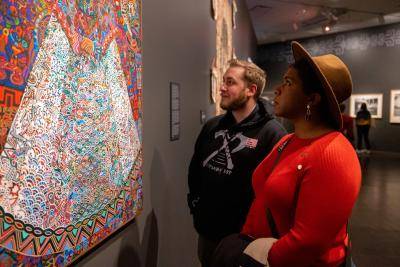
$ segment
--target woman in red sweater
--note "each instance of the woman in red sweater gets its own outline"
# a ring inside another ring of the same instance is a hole
[[[347,223],[359,192],[361,177],[360,165],[356,154],[351,144],[339,131],[343,125],[339,105],[351,95],[352,83],[350,74],[345,64],[337,56],[331,55],[311,57],[299,43],[293,41],[292,46],[295,63],[289,67],[283,78],[283,83],[276,89],[275,106],[275,114],[293,121],[295,132],[283,138],[253,173],[253,185],[255,197],[241,233],[257,238],[247,246],[244,253],[266,266],[279,267],[320,267],[340,266],[344,264],[348,237],[346,229]],[[273,238],[274,231],[277,239]]]

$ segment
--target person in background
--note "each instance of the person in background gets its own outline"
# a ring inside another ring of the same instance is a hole
[[[266,83],[266,73],[253,63],[234,59],[229,62],[229,67],[223,77],[223,82],[220,89],[221,100],[220,105],[227,112],[210,120],[205,124],[196,141],[194,154],[190,164],[188,178],[189,188],[188,203],[194,222],[194,226],[199,235],[198,244],[198,255],[203,267],[208,267],[214,251],[220,240],[227,235],[240,231],[254,196],[251,184],[251,176],[254,169],[269,152],[272,147],[287,133],[268,110],[268,103],[260,98]]]
[[[243,254],[261,266],[286,267],[331,267],[342,266],[345,261],[348,238],[347,223],[359,192],[361,180],[361,171],[359,161],[354,149],[340,131],[342,127],[342,118],[339,105],[351,95],[352,87],[351,75],[345,64],[337,57],[331,54],[313,57],[297,42],[292,42],[292,49],[295,63],[289,67],[283,78],[282,84],[276,89],[275,106],[275,114],[293,121],[295,131],[281,139],[270,153],[255,170],[253,176],[253,185],[255,196],[241,233],[254,239],[245,247]]]
[[[346,138],[348,139],[351,144],[353,144],[354,140],[354,130],[353,132],[354,125],[354,121],[352,117],[344,113],[345,109],[346,109],[346,105],[342,103],[342,104],[339,105],[340,107],[343,123],[343,126],[341,130],[341,131]]]
[[[357,135],[357,152],[360,153],[364,152],[369,153],[370,153],[370,149],[369,132],[371,125],[371,115],[367,108],[367,107],[366,103],[362,103],[360,109],[357,113],[356,117]],[[364,139],[365,147],[367,149],[362,149],[362,142]]]

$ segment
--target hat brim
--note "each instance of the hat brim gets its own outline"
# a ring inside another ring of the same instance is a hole
[[[339,104],[330,84],[321,70],[312,58],[310,54],[297,42],[294,40],[291,44],[292,50],[293,55],[296,62],[303,59],[310,63],[310,64],[320,80],[329,106],[328,106],[331,116],[334,121],[335,125],[334,124],[335,129],[339,130],[342,128],[343,122]]]

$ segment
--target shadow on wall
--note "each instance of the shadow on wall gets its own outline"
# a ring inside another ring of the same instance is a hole
[[[118,257],[118,261],[117,266],[122,267],[128,266],[147,267],[156,267],[158,258],[158,232],[157,219],[155,214],[153,209],[147,217],[142,241],[140,243],[139,236],[139,230],[136,222],[134,222],[128,233],[125,234],[122,240],[121,249]],[[144,262],[145,264],[141,263]]]
[[[117,266],[122,267],[128,266],[143,267],[157,267],[158,259],[159,233],[158,220],[155,212],[153,208],[147,217],[144,230],[141,241],[140,239],[138,226],[136,222],[133,224],[128,233],[124,234],[118,259],[118,263]],[[150,181],[149,190],[146,191],[150,193],[151,207],[161,207],[161,205],[166,204],[164,199],[159,199],[157,196],[157,192],[162,188],[164,197],[167,193],[167,187],[165,179],[165,170],[161,155],[159,150],[155,149],[153,155],[151,163],[151,168],[147,177]]]
[[[147,250],[143,251],[143,255],[145,255],[146,262],[145,263],[145,267],[157,267],[158,253],[158,238],[159,236],[157,223],[157,219],[155,215],[154,210],[152,210],[152,211],[149,215],[146,220],[146,223],[144,231],[144,240],[142,248],[147,248],[145,249]]]

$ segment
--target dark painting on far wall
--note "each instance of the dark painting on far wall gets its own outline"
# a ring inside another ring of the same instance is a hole
[[[350,100],[350,116],[355,117],[357,113],[360,109],[362,104],[366,102],[367,108],[371,114],[372,119],[373,118],[382,118],[382,94],[352,94]]]

